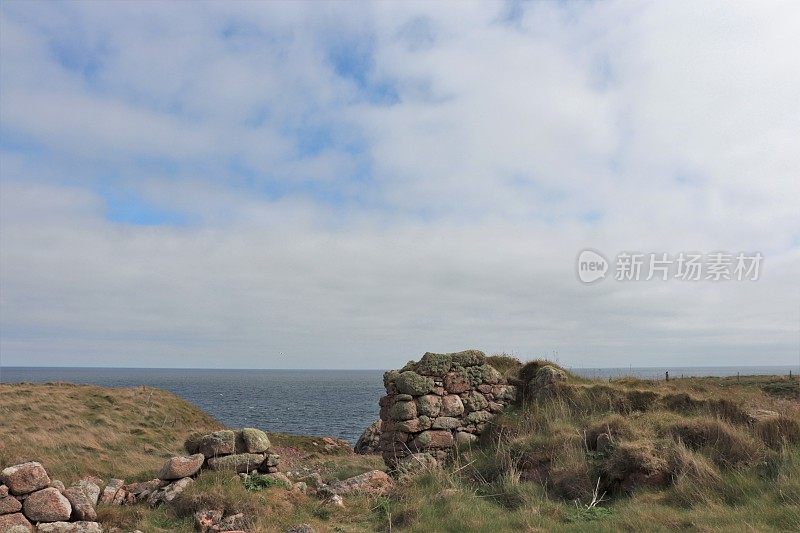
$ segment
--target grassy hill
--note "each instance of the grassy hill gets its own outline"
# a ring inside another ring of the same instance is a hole
[[[99,514],[106,525],[146,531],[192,531],[192,512],[211,506],[231,512],[245,512],[253,519],[255,531],[282,531],[304,521],[321,532],[404,531],[644,531],[665,530],[708,531],[800,531],[800,383],[785,377],[692,378],[657,381],[632,379],[594,380],[580,378],[544,360],[523,365],[510,357],[489,359],[524,391],[524,399],[497,418],[476,447],[461,449],[453,464],[404,480],[389,497],[347,496],[344,509],[332,506],[311,495],[274,488],[248,490],[235,475],[208,471],[172,507],[100,507]],[[219,424],[190,404],[166,392],[147,388],[117,389],[59,384],[39,385],[0,385],[0,465],[37,458],[65,482],[87,473],[131,479],[151,479],[166,457],[181,452],[183,441],[192,432],[218,428]],[[379,457],[323,452],[316,437],[270,435],[282,456],[282,469],[315,471],[327,482],[382,467]]]
[[[72,478],[90,474],[105,477],[113,476],[130,479],[149,476],[162,465],[165,459],[181,452],[184,439],[192,432],[222,428],[221,424],[195,406],[163,390],[145,387],[131,388],[109,388],[61,383],[45,384],[0,384],[0,464],[7,465],[35,459],[45,464],[51,474],[57,478]]]

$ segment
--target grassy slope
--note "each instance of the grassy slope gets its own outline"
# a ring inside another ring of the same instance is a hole
[[[456,464],[442,471],[428,473],[401,485],[390,498],[347,497],[345,510],[326,505],[314,497],[277,488],[249,493],[236,476],[209,472],[173,507],[150,510],[143,506],[99,509],[100,517],[106,524],[147,531],[191,531],[193,510],[210,506],[253,515],[255,531],[280,531],[304,521],[323,532],[394,531],[587,531],[645,530],[740,531],[800,530],[800,443],[764,442],[755,424],[730,421],[750,409],[772,409],[796,421],[800,416],[800,388],[783,377],[699,378],[673,380],[668,383],[629,379],[604,382],[571,378],[569,385],[577,389],[560,397],[539,399],[513,409],[499,420],[491,438],[478,447],[463,452]],[[0,464],[27,458],[41,459],[55,475],[69,482],[74,472],[141,478],[152,477],[166,456],[178,452],[187,433],[218,426],[215,422],[195,408],[170,394],[150,389],[109,389],[56,385],[0,385]],[[666,486],[638,488],[632,492],[610,491],[609,498],[593,511],[584,510],[595,474],[612,463],[613,451],[602,454],[586,449],[586,438],[593,426],[611,427],[616,413],[625,421],[614,446],[654,448],[661,454],[679,454],[694,470],[682,471]],[[351,476],[383,465],[377,456],[323,455],[312,437],[273,435],[285,471],[306,467],[320,472],[326,480]],[[738,451],[719,439],[687,449],[670,432],[673,427],[701,422],[724,425],[754,458],[731,463]],[[628,398],[630,391],[652,391],[660,398],[644,411],[633,410],[618,398]],[[537,479],[521,480],[529,459],[542,460]],[[670,401],[685,392],[695,403]],[[513,378],[520,368],[510,363],[504,369]],[[718,399],[730,401],[719,408]],[[42,452],[29,453],[32,445]]]
[[[164,459],[181,452],[184,439],[193,431],[214,430],[222,425],[193,405],[165,391],[145,387],[112,389],[87,385],[57,384],[0,384],[0,465],[8,465],[34,459],[43,463],[53,477],[66,481],[84,475],[112,476],[128,479],[152,479],[152,473],[163,465]]]

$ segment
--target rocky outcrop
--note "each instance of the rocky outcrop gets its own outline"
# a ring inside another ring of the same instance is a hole
[[[401,370],[388,372],[383,376],[387,395],[380,399],[381,433],[379,439],[379,447],[385,462],[392,470],[401,465],[406,471],[422,464],[429,466],[447,459],[454,447],[475,441],[495,415],[516,398],[516,387],[509,385],[498,371],[486,363],[485,355],[476,349],[445,354],[426,353],[419,362],[410,362]]]
[[[361,454],[380,453],[380,438],[382,431],[382,421],[379,419],[365,429],[354,447],[354,453]]]

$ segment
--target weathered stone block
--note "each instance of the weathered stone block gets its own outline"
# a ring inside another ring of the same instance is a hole
[[[412,371],[405,371],[398,376],[395,381],[395,384],[397,391],[403,394],[409,394],[413,396],[420,396],[429,393],[433,389],[434,385],[433,379],[429,377],[420,375]]]
[[[442,405],[442,397],[431,394],[421,396],[416,399],[418,414],[434,417],[439,416]]]
[[[417,417],[417,410],[415,402],[411,401],[405,401],[403,402],[395,402],[389,410],[389,416],[394,420],[398,421],[409,420]]]

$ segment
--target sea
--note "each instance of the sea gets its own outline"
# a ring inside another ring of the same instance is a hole
[[[167,390],[193,403],[229,427],[256,427],[269,431],[301,435],[332,436],[355,443],[363,430],[378,418],[378,400],[384,393],[382,378],[383,370],[245,370],[108,368],[0,367],[0,383],[34,382],[64,382],[99,385],[109,387],[133,387],[143,385]],[[797,366],[732,366],[728,367],[684,367],[570,368],[575,374],[595,378],[616,378],[630,376],[648,379],[664,379],[664,372],[669,371],[671,377],[753,375],[797,375],[800,371]]]

